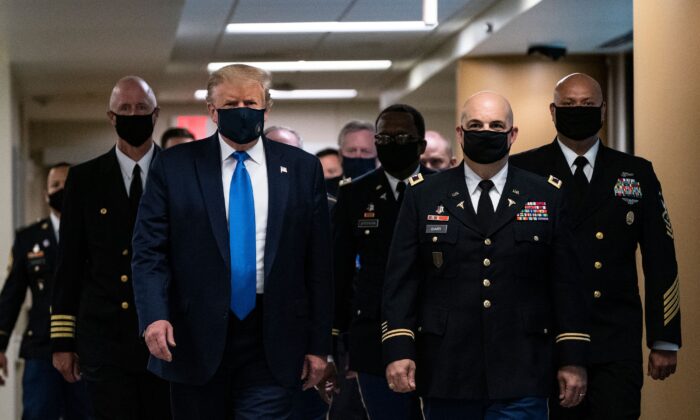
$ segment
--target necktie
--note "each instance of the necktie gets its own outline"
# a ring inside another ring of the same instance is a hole
[[[583,168],[588,164],[588,160],[583,156],[579,156],[575,159],[574,164],[576,167],[574,174],[574,187],[573,192],[574,204],[578,209],[580,205],[582,205],[589,188],[589,183],[588,179],[585,174]]]
[[[477,207],[477,221],[483,233],[486,233],[490,227],[495,214],[492,201],[489,195],[489,191],[493,188],[494,184],[491,180],[482,180],[479,184],[479,188],[481,189],[481,193]]]
[[[141,196],[142,196],[143,189],[140,166],[136,164],[133,169],[131,182],[129,192],[129,197],[132,220],[135,221]]]
[[[245,152],[234,152],[232,155],[237,161],[229,189],[229,235],[231,270],[231,310],[241,321],[255,308],[256,289],[256,251],[254,199],[251,180],[244,162],[250,156]]]
[[[406,184],[404,181],[400,181],[397,185],[396,187],[397,195],[397,203],[400,205],[402,202],[404,195],[405,190],[406,188]]]

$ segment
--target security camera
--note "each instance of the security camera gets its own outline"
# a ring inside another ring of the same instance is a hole
[[[552,61],[556,61],[560,58],[565,56],[567,51],[565,47],[550,45],[536,44],[538,45],[532,45],[528,48],[527,55],[533,55],[551,59]]]

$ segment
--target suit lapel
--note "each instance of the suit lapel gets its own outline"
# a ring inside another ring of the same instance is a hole
[[[284,222],[289,193],[289,189],[290,177],[298,176],[291,172],[295,169],[286,165],[284,157],[284,149],[263,137],[261,140],[264,147],[267,171],[268,193],[268,214],[266,231],[265,254],[264,258],[265,276],[267,278],[274,262],[279,245]],[[308,180],[308,182],[313,182],[313,180]]]
[[[526,187],[520,184],[517,179],[517,175],[518,169],[509,164],[506,182],[497,207],[495,217],[490,229],[486,233],[488,237],[502,228],[506,224],[513,219],[516,215],[524,206],[527,201],[527,194]]]
[[[120,227],[131,231],[131,214],[129,204],[129,198],[125,186],[123,177],[116,153],[116,145],[105,155],[101,166],[102,178],[106,180],[107,187],[102,192],[106,195],[105,202],[108,203],[108,209],[115,214],[114,220],[116,220]]]
[[[470,229],[476,232],[481,233],[476,220],[476,216],[469,195],[464,175],[464,170],[463,163],[454,168],[449,170],[450,175],[447,181],[445,191],[445,195],[441,202],[452,215],[463,224]]]
[[[573,182],[573,174],[569,165],[556,139],[555,139],[550,148],[550,157],[552,161],[552,166],[554,169],[554,173],[552,175],[562,181],[562,188],[568,191]]]
[[[225,211],[225,205],[223,191],[221,165],[221,154],[217,134],[203,141],[209,143],[195,159],[195,163],[197,176],[212,229],[215,238],[220,252],[228,267],[230,263],[228,226]]]

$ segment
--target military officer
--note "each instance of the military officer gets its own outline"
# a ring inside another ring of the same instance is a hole
[[[665,379],[676,370],[676,352],[681,345],[678,271],[675,256],[672,225],[659,183],[650,162],[603,146],[598,136],[605,114],[605,105],[600,85],[588,75],[577,73],[563,78],[556,86],[550,110],[558,135],[551,144],[511,157],[512,165],[530,170],[548,178],[562,189],[577,207],[573,228],[581,268],[584,273],[587,296],[592,306],[591,349],[592,365],[589,372],[589,393],[582,405],[573,410],[553,410],[553,418],[578,419],[635,419],[639,417],[643,377],[641,343],[642,339],[642,308],[638,286],[635,254],[638,244],[641,249],[645,283],[646,341],[651,350],[648,362],[648,374],[654,379]]]
[[[60,235],[61,239],[52,303],[51,328],[51,343],[54,365],[70,383],[84,377],[95,416],[100,419],[169,419],[169,388],[167,383],[145,370],[149,351],[140,335],[131,281],[132,232],[140,199],[151,164],[160,149],[153,142],[152,134],[158,111],[155,95],[148,84],[141,78],[129,76],[118,81],[112,91],[107,116],[116,130],[116,145],[106,154],[72,168],[67,180]]]
[[[426,419],[546,419],[550,379],[556,363],[560,385],[560,404],[567,406],[577,405],[586,393],[587,348],[590,340],[586,326],[587,314],[575,263],[567,213],[559,189],[535,175],[508,165],[508,152],[518,133],[508,101],[495,92],[480,92],[469,98],[462,109],[461,122],[456,131],[465,156],[463,165],[431,176],[407,189],[392,242],[384,285],[381,329],[387,379],[391,388],[398,392],[418,391],[424,398]]]
[[[334,263],[336,286],[336,311],[335,334],[349,330],[349,349],[350,369],[357,372],[361,393],[370,419],[408,419],[421,417],[419,403],[415,395],[402,395],[391,392],[383,375],[384,369],[381,352],[380,323],[381,292],[384,279],[386,261],[395,223],[406,185],[420,182],[431,171],[419,164],[419,157],[426,147],[424,118],[416,109],[407,105],[392,105],[381,112],[376,121],[375,142],[381,167],[355,180],[342,182],[333,218],[334,234]],[[359,260],[359,272],[355,278],[356,256]]]
[[[4,354],[25,298],[27,288],[31,291],[32,301],[28,324],[23,336],[20,354],[25,360],[23,379],[23,420],[34,420],[83,419],[87,418],[86,399],[84,382],[71,384],[65,381],[62,377],[52,366],[49,345],[49,310],[55,262],[64,186],[69,167],[68,163],[58,163],[49,169],[47,180],[47,192],[46,199],[50,209],[49,217],[17,231],[12,253],[10,270],[0,296],[0,370],[7,372],[8,361]],[[4,384],[2,376],[0,376],[0,385]]]

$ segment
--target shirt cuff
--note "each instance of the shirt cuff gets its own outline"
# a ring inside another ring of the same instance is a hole
[[[669,342],[663,341],[658,340],[653,342],[652,347],[653,350],[672,351],[676,351],[676,353],[679,349],[679,346],[677,344]]]

